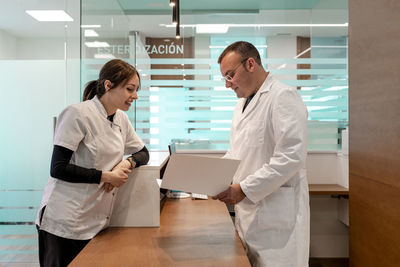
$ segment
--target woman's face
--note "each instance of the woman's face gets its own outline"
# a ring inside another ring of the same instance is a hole
[[[139,79],[137,75],[134,75],[126,84],[118,86],[109,90],[110,98],[111,105],[119,109],[124,111],[128,111],[131,105],[134,100],[138,99],[137,91],[139,86]]]

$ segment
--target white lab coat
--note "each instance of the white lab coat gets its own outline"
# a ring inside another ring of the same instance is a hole
[[[143,148],[144,144],[135,132],[126,114],[122,110],[117,110],[112,123],[107,118],[107,112],[96,95],[93,99],[68,106],[59,116],[54,137],[54,145],[59,145],[74,151],[70,163],[82,167],[109,171],[122,159],[124,155],[136,153]],[[106,193],[103,186],[103,181],[99,184],[79,183],[72,183],[50,177],[46,186],[36,221],[37,225],[43,230],[61,237],[78,240],[85,240],[93,238],[97,233],[108,226],[114,203],[116,190]],[[42,216],[42,209],[45,205],[46,207]]]
[[[283,267],[287,266],[302,267],[308,266],[309,246],[309,204],[308,185],[306,177],[307,131],[307,109],[296,89],[285,85],[281,83],[269,74],[261,87],[257,92],[242,114],[242,110],[246,99],[240,99],[235,109],[232,122],[230,141],[230,149],[224,157],[236,159],[240,159],[241,163],[233,179],[234,184],[239,184],[247,197],[235,205],[236,220],[235,225],[241,239],[245,242],[248,255],[253,266]]]

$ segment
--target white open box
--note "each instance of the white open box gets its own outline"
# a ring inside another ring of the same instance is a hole
[[[160,178],[160,171],[166,163],[169,156],[169,152],[150,152],[150,160],[148,164],[133,170],[129,175],[128,181],[123,186],[119,188],[114,205],[113,212],[111,217],[110,226],[117,227],[160,227],[160,189],[156,180]]]

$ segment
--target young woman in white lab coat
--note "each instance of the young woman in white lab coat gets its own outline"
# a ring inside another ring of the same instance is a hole
[[[132,102],[138,98],[137,94],[140,84],[139,74],[133,66],[121,60],[116,59],[106,63],[100,71],[99,79],[88,84],[85,90],[84,98],[89,100],[68,106],[59,115],[54,137],[54,146],[51,167],[51,175],[46,186],[36,222],[39,236],[39,260],[41,266],[67,266],[86,244],[99,232],[108,226],[113,206],[116,189],[125,183],[132,168],[148,162],[149,154],[141,139],[136,134],[127,116],[123,111],[127,111],[130,107]],[[132,154],[128,159],[122,160],[124,155]]]
[[[226,203],[235,204],[235,225],[241,239],[245,242],[249,259],[253,266],[284,267],[308,267],[309,239],[309,204],[308,185],[306,177],[307,134],[307,109],[295,88],[284,85],[263,69],[258,51],[253,45],[246,42],[238,42],[229,46],[221,55],[219,59],[221,73],[226,80],[226,87],[232,88],[240,99],[237,104],[233,116],[230,137],[230,148],[225,157],[242,160],[233,178],[233,184],[226,190],[214,197]]]

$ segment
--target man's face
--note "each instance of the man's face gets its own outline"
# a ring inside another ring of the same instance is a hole
[[[240,55],[234,52],[230,52],[222,59],[220,66],[220,71],[222,75],[225,79],[225,86],[232,89],[236,94],[238,98],[247,97],[251,95],[249,88],[249,74],[246,68],[247,59],[243,59]]]

